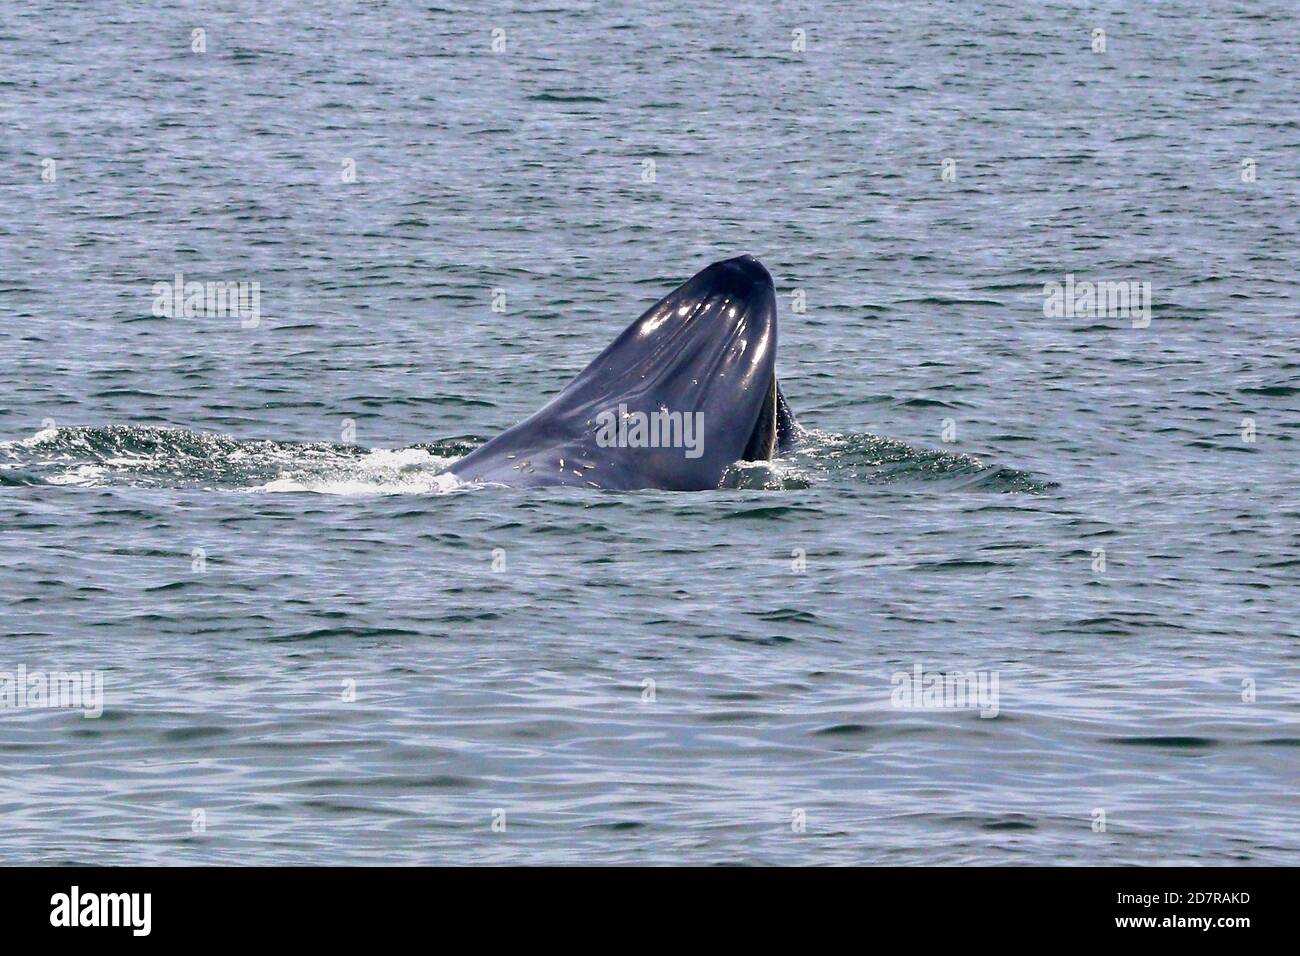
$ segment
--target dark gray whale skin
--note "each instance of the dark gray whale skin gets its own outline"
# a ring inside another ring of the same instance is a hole
[[[776,380],[777,322],[775,292],[770,274],[754,257],[746,255],[709,265],[645,311],[545,407],[453,464],[447,471],[467,481],[518,487],[559,486],[627,490],[639,489],[704,490],[717,488],[728,466],[739,460],[767,460],[793,443],[796,426]],[[621,447],[598,441],[602,423],[622,407],[627,412],[700,412],[702,443],[696,458],[684,447]]]

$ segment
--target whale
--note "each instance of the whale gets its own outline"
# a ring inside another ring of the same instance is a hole
[[[770,272],[750,254],[710,264],[648,308],[544,407],[453,463],[446,472],[466,482],[521,488],[563,486],[588,489],[698,491],[718,489],[731,464],[740,461],[767,461],[792,449],[799,429],[775,374],[778,334],[775,290]]]

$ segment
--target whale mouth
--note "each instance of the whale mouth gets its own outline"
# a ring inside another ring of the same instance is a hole
[[[773,303],[770,328],[755,323],[758,336],[754,358],[760,364],[769,346],[775,354],[775,289],[770,273],[754,256],[746,254],[714,264],[695,277],[705,283],[711,283],[713,291],[746,303],[770,297]],[[791,448],[794,442],[796,425],[773,368],[763,389],[764,399],[739,459],[745,461],[766,461]],[[737,317],[732,315],[730,309],[724,310],[724,315],[737,321],[737,336],[742,349],[748,346],[749,313],[747,308]],[[762,375],[753,375],[753,383],[746,381],[743,388],[762,386]]]
[[[716,489],[727,467],[735,461],[769,459],[793,433],[793,422],[776,380],[777,316],[774,282],[767,269],[752,255],[744,255],[712,264],[677,287],[641,314],[545,407],[454,465],[451,471],[463,478],[514,485],[584,484],[599,488],[693,490]]]
[[[745,461],[766,461],[789,450],[795,444],[796,426],[775,374],[771,378],[767,394],[741,458]]]
[[[753,255],[743,255],[708,266],[646,312],[632,327],[641,340],[660,335],[661,341],[645,355],[645,364],[654,368],[654,373],[645,377],[648,392],[653,392],[661,407],[692,409],[706,417],[709,440],[734,452],[734,461],[766,461],[793,446],[797,428],[775,373],[777,326],[774,282],[768,270]],[[602,356],[619,353],[620,338]]]

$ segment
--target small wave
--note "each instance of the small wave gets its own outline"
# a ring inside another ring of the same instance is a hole
[[[772,462],[739,462],[731,467],[724,478],[723,487],[766,490],[786,490],[806,488],[827,481],[859,481],[871,484],[937,483],[943,488],[1013,493],[1040,494],[1056,486],[1024,472],[1001,466],[989,465],[974,456],[915,447],[899,440],[868,434],[837,434],[804,428],[795,449],[789,454]]]
[[[720,488],[748,490],[792,490],[809,488],[810,481],[795,458],[786,456],[768,461],[741,461],[733,463],[725,472],[720,483]]]

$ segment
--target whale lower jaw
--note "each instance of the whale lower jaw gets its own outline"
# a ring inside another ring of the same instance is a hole
[[[767,461],[792,449],[796,435],[796,425],[777,378],[774,373],[765,399],[741,460],[748,461]]]

